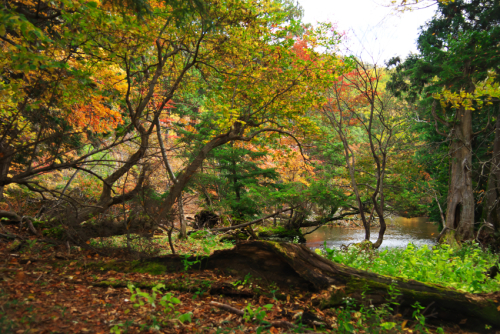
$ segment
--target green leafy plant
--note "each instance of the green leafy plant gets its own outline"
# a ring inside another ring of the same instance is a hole
[[[397,300],[400,292],[393,281],[388,290],[387,302],[376,307],[371,303],[371,300],[366,300],[366,296],[370,288],[366,284],[362,290],[362,302],[358,305],[354,299],[347,296],[343,298],[343,305],[335,310],[337,320],[336,333],[354,333],[361,329],[365,332],[370,333],[400,333],[404,331],[406,323],[401,324],[396,315],[399,311],[394,306],[399,307]],[[425,317],[420,311],[425,308],[418,304],[412,305],[415,309],[413,316],[416,322],[414,327],[415,331],[424,332],[429,332],[425,325]],[[439,328],[436,331],[441,334],[443,329]]]
[[[352,310],[355,305],[354,300],[349,297],[343,297],[345,307],[341,307],[337,315],[337,329],[338,333],[351,333],[354,331],[354,327],[352,319]]]
[[[280,289],[279,288],[276,284],[277,283],[272,282],[268,287],[270,292],[272,293],[274,301],[275,300],[277,300],[276,296],[276,292]]]
[[[201,297],[205,292],[209,290],[211,286],[210,282],[206,281],[202,281],[200,284],[201,286],[198,290],[194,292],[192,299],[196,299],[197,297]]]
[[[428,330],[425,326],[425,317],[422,313],[421,315],[421,310],[424,310],[425,308],[424,306],[420,305],[421,304],[417,301],[412,307],[415,309],[412,315],[412,319],[413,317],[417,322],[415,329],[421,332],[428,332]]]
[[[151,289],[151,294],[140,290],[132,285],[128,285],[131,295],[130,302],[136,302],[132,305],[137,308],[148,306],[152,309],[151,311],[150,318],[152,323],[151,325],[141,324],[142,329],[148,328],[156,330],[159,330],[162,325],[166,325],[168,320],[175,318],[182,322],[192,322],[192,313],[190,312],[183,314],[175,310],[175,305],[180,304],[180,300],[175,297],[170,293],[163,294],[159,289],[165,289],[165,285],[161,283]]]
[[[486,275],[487,270],[498,261],[498,256],[488,251],[483,251],[476,242],[463,243],[461,248],[453,248],[445,244],[431,248],[426,245],[418,247],[410,243],[405,249],[376,250],[362,249],[352,245],[346,250],[329,249],[325,245],[324,252],[318,252],[332,261],[360,269],[396,277],[409,278],[424,282],[435,283],[460,290],[464,292],[477,293],[500,291],[500,275],[493,279]]]
[[[267,304],[261,307],[253,308],[252,304],[250,302],[245,309],[244,313],[243,318],[245,321],[250,322],[254,321],[258,323],[262,323],[267,315],[266,310],[270,310],[273,306],[272,304]]]
[[[130,320],[128,320],[124,323],[115,324],[110,330],[110,333],[115,334],[127,333],[130,327],[134,322]]]
[[[268,312],[274,306],[271,304],[267,304],[261,307],[256,307],[258,308],[253,307],[249,302],[244,311],[243,319],[247,322],[254,322],[263,325],[257,328],[256,332],[260,334],[260,333],[271,324],[264,320],[267,315],[267,310]]]
[[[195,259],[196,260],[191,261],[189,260],[190,256],[188,254],[181,256],[182,264],[183,262],[184,271],[188,271],[190,268],[196,264],[201,263],[201,261],[197,255]]]
[[[248,285],[251,287],[252,286],[251,281],[252,277],[250,273],[248,273],[244,278],[243,280],[238,280],[234,282],[230,283],[235,287],[241,285],[243,286]]]

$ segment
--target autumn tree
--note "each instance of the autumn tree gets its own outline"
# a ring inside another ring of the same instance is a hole
[[[97,199],[83,206],[67,195],[63,197],[73,208],[73,214],[56,215],[54,222],[70,224],[75,238],[86,238],[124,233],[125,224],[127,233],[145,227],[113,220],[95,221],[112,207],[129,201],[142,191],[150,173],[148,159],[158,119],[177,93],[194,89],[205,89],[207,94],[200,117],[206,117],[209,125],[205,141],[193,151],[183,172],[178,174],[157,215],[159,219],[171,219],[171,209],[184,188],[211,150],[232,141],[249,141],[261,134],[273,132],[286,134],[290,123],[307,126],[310,122],[304,117],[303,107],[315,102],[318,96],[307,87],[322,71],[321,64],[300,58],[292,51],[293,41],[286,37],[297,26],[277,3],[236,2],[228,4],[218,3],[192,6],[188,3],[151,3],[150,13],[143,17],[116,15],[112,5],[69,1],[62,6],[41,6],[47,12],[40,14],[38,6],[28,3],[10,9],[2,46],[5,51],[4,90],[11,100],[3,104],[5,121],[2,158],[4,174],[0,181],[1,185],[18,184],[44,196],[61,194],[59,190],[45,186],[37,177],[56,170],[79,169],[98,179],[102,186]],[[87,159],[102,153],[111,152],[118,147],[127,147],[128,154],[120,154],[120,161]],[[324,31],[318,31],[315,43],[335,44],[338,40],[334,31],[327,37]],[[38,123],[41,115],[61,126],[56,128]],[[103,164],[109,169],[103,174],[95,173],[89,166]],[[11,160],[31,157],[28,164],[11,166]],[[64,145],[65,141],[78,135],[82,142],[70,141],[71,145]],[[33,62],[39,53],[52,68],[41,61]],[[58,144],[55,151],[51,150],[50,140]],[[29,133],[32,139],[21,138],[21,133]],[[42,147],[46,152],[44,161],[40,159]],[[26,17],[16,14],[27,11],[32,13]],[[90,144],[95,148],[90,151],[82,149]],[[91,229],[86,223],[90,218],[94,223]],[[16,43],[31,47],[18,49]],[[79,93],[68,99],[70,91]],[[45,28],[52,21],[53,30]],[[41,14],[44,18],[42,25],[38,19]],[[26,24],[17,24],[19,18]],[[78,231],[86,231],[84,236]]]
[[[382,243],[386,227],[385,219],[386,201],[386,182],[388,170],[388,161],[405,124],[404,112],[404,105],[398,102],[390,92],[385,91],[383,82],[384,70],[377,65],[366,64],[356,58],[352,58],[352,64],[353,70],[346,74],[339,76],[327,93],[329,97],[328,102],[321,107],[320,112],[326,122],[338,135],[343,147],[344,160],[349,172],[351,186],[365,231],[365,240],[370,240],[370,225],[377,217],[380,224],[379,236],[373,247],[379,248]],[[368,156],[363,158],[363,146]]]
[[[225,49],[227,56],[223,62],[216,61],[211,67],[221,66],[224,70],[222,76],[213,79],[204,108],[206,122],[205,130],[211,138],[201,147],[195,151],[190,163],[179,177],[179,185],[170,189],[163,206],[166,210],[171,208],[182,189],[197,171],[211,150],[232,141],[250,141],[262,134],[275,133],[294,136],[288,130],[293,126],[309,128],[314,125],[306,116],[306,106],[312,105],[321,98],[316,92],[308,88],[314,82],[319,80],[325,63],[331,62],[336,58],[320,56],[311,50],[311,59],[303,60],[292,50],[295,41],[287,37],[287,28],[270,26],[267,38],[260,38],[258,42],[251,39],[253,27],[246,27],[237,40],[242,53],[232,54],[237,49],[228,42]],[[338,35],[332,30],[329,37],[324,31],[318,31],[317,35],[310,38],[316,40],[315,44],[333,45],[338,42]],[[264,31],[259,27],[259,35]]]

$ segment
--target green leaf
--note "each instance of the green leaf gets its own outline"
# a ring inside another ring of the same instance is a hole
[[[394,322],[385,322],[380,325],[383,329],[388,330],[389,330],[395,327],[396,325],[396,323]]]
[[[181,315],[180,315],[178,319],[183,323],[187,321],[187,322],[191,323],[192,321],[192,312],[187,312],[189,313],[185,313]]]

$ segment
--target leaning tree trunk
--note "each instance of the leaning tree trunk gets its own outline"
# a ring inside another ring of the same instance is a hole
[[[217,251],[209,257],[201,260],[195,269],[213,269],[235,276],[243,276],[249,273],[254,277],[259,277],[268,282],[274,282],[279,285],[311,290],[324,297],[317,299],[316,304],[321,308],[341,306],[344,298],[349,296],[361,302],[370,300],[374,305],[387,303],[389,296],[389,288],[397,288],[401,294],[398,300],[402,308],[410,308],[416,301],[425,306],[440,319],[456,323],[466,319],[466,326],[484,330],[485,323],[500,330],[500,293],[488,294],[468,294],[434,284],[417,282],[413,280],[384,276],[352,268],[332,262],[313,252],[304,245],[266,241],[252,241],[238,243],[233,249]],[[148,260],[165,264],[168,270],[183,270],[183,257],[169,255]],[[187,261],[198,261],[199,257],[191,257]]]
[[[472,111],[461,108],[457,112],[457,121],[452,130],[452,142],[450,146],[450,168],[451,170],[447,202],[446,223],[444,236],[441,240],[451,243],[456,242],[453,240],[464,240],[473,239],[474,235],[474,200],[471,175],[472,151],[471,143],[472,137]]]

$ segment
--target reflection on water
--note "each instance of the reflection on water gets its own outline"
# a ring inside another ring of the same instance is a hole
[[[397,217],[387,220],[388,225],[381,248],[387,248],[404,247],[410,242],[416,245],[421,245],[425,244],[434,245],[436,238],[439,234],[437,225],[428,222],[427,218],[410,218]],[[322,226],[313,233],[306,235],[306,245],[312,249],[322,247],[325,240],[329,248],[333,247],[338,248],[343,244],[347,245],[351,243],[356,243],[364,240],[364,229],[349,229],[344,227],[330,226]],[[371,241],[376,242],[378,235],[378,228],[371,228]],[[311,231],[315,228],[304,228],[303,232]]]

